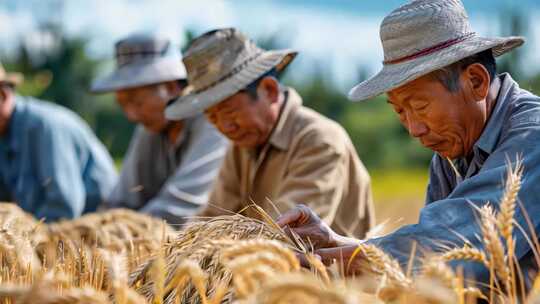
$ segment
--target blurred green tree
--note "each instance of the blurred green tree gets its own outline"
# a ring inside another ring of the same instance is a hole
[[[520,10],[515,6],[510,6],[502,11],[499,18],[500,30],[500,36],[529,36],[530,30],[529,25],[528,14],[527,14]],[[520,81],[524,80],[523,67],[524,62],[523,60],[525,49],[522,47],[514,50],[506,54],[499,59],[497,63],[499,72],[509,72],[516,81]]]

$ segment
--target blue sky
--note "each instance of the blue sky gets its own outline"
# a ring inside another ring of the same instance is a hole
[[[345,87],[353,83],[360,65],[365,66],[371,72],[376,72],[381,67],[382,53],[378,33],[380,23],[385,14],[406,1],[402,0],[385,0],[379,1],[357,0],[203,0],[81,0],[73,1],[51,0],[1,0],[0,5],[0,34],[1,48],[8,49],[14,39],[25,39],[30,43],[47,44],[47,38],[34,31],[38,20],[54,18],[62,23],[69,35],[86,35],[90,41],[88,48],[91,55],[100,58],[110,58],[113,53],[112,45],[114,41],[134,31],[157,32],[181,41],[183,30],[187,28],[193,29],[200,33],[217,27],[236,26],[253,38],[278,33],[286,46],[301,51],[296,65],[300,71],[293,76],[301,77],[316,62],[326,68],[335,80]],[[518,5],[527,10],[530,20],[540,20],[540,0],[464,0],[474,29],[482,35],[496,35],[500,33],[499,17],[511,7]],[[528,66],[531,72],[540,72],[540,26],[531,23],[531,28],[527,38],[527,54]]]

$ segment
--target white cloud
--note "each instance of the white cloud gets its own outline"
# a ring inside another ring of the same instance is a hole
[[[112,55],[112,46],[115,41],[135,31],[155,32],[168,37],[180,43],[185,29],[202,24],[211,24],[215,26],[222,26],[231,22],[232,14],[227,3],[221,0],[207,1],[189,1],[167,0],[154,1],[104,0],[96,1],[67,1],[64,23],[69,33],[78,34],[83,33],[90,34],[92,38],[91,50],[101,55],[105,54]],[[108,45],[108,50],[103,49],[104,45]]]
[[[34,20],[32,16],[29,12],[9,12],[5,10],[0,9],[0,29],[0,41],[3,43],[0,43],[2,49],[6,51],[11,51],[14,42],[20,37],[34,31],[35,29],[35,25]]]

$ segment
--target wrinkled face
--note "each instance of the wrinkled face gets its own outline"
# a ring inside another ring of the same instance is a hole
[[[244,148],[254,148],[265,143],[268,139],[275,123],[272,112],[270,101],[259,97],[256,101],[248,94],[242,91],[205,110],[205,114],[208,120],[223,134],[233,142],[237,146]]]
[[[138,87],[120,90],[116,92],[116,98],[117,102],[122,108],[125,114],[130,121],[142,124],[147,130],[154,133],[158,133],[164,130],[168,122],[165,117],[164,111],[167,104],[168,98],[165,86],[151,85],[150,86]]]
[[[482,130],[484,122],[474,121],[483,115],[482,105],[469,99],[462,89],[452,93],[439,81],[429,75],[420,78],[387,93],[388,101],[399,116],[400,121],[412,136],[420,140],[422,145],[433,150],[442,156],[453,159],[465,156],[469,153]]]

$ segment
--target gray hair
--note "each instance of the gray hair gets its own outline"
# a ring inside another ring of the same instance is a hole
[[[445,88],[451,92],[457,92],[461,88],[460,85],[459,78],[461,74],[469,65],[477,63],[482,64],[487,70],[489,74],[491,81],[496,75],[496,64],[495,59],[490,48],[488,50],[481,52],[465,58],[457,62],[445,67],[435,71],[430,74],[431,76],[442,83]]]

